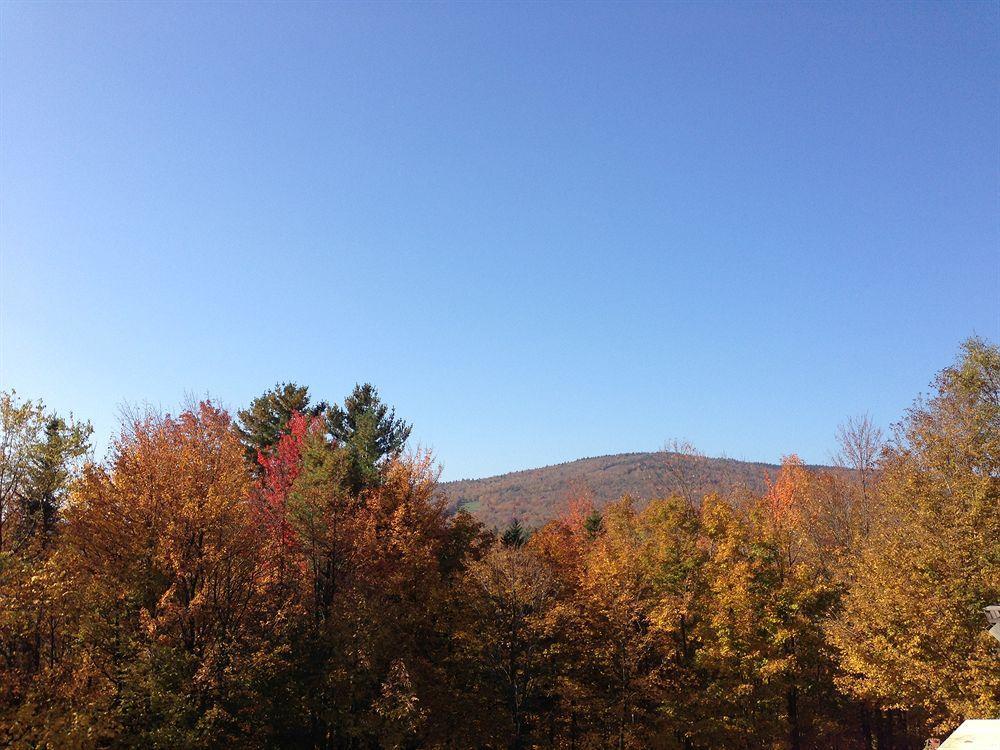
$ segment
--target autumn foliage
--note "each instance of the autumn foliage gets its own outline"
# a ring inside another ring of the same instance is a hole
[[[985,632],[979,609],[1000,598],[1000,351],[973,339],[957,364],[941,372],[934,397],[916,404],[887,443],[863,420],[843,431],[844,467],[817,472],[790,455],[762,493],[624,499],[596,508],[585,488],[575,488],[563,514],[539,527],[489,530],[465,512],[451,513],[429,454],[403,452],[409,428],[364,385],[341,406],[311,405],[305,387],[280,385],[240,413],[239,424],[211,401],[192,405],[176,416],[144,411],[128,418],[104,462],[87,460],[87,427],[4,393],[0,495],[0,745],[15,748],[580,748],[908,750],[966,718],[1000,713],[1000,650]]]

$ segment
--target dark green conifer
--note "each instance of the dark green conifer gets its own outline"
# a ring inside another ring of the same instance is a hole
[[[501,536],[501,543],[507,547],[522,547],[527,540],[528,534],[517,518],[514,518],[505,530]]]
[[[290,383],[275,384],[275,386],[254,400],[248,409],[239,411],[237,428],[246,450],[247,457],[252,465],[256,465],[258,452],[272,446],[284,431],[293,413],[298,412],[308,416],[318,416],[326,410],[327,405],[322,402],[311,407],[308,387]]]
[[[376,388],[368,383],[356,385],[351,394],[346,397],[343,408],[335,404],[327,411],[326,418],[328,429],[331,435],[348,453],[351,462],[350,479],[351,489],[356,491],[377,485],[379,480],[379,468],[384,460],[400,454],[411,432],[411,426],[395,416],[395,410],[382,402]]]

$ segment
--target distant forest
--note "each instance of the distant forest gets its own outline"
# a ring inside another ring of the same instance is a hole
[[[696,502],[710,494],[739,494],[758,495],[766,491],[768,477],[773,478],[780,469],[779,465],[702,456],[690,446],[678,444],[665,451],[601,456],[486,478],[445,482],[441,486],[454,510],[464,509],[491,528],[501,528],[514,520],[530,527],[536,527],[559,516],[569,501],[583,498],[599,509],[627,495],[635,499],[639,505],[652,498],[680,495]],[[837,471],[832,467],[807,467],[813,470]]]
[[[689,450],[592,459],[488,480],[440,485],[430,456],[406,449],[410,428],[369,384],[360,385],[340,403],[319,402],[300,384],[278,384],[233,416],[207,400],[172,414],[146,409],[127,415],[106,459],[93,460],[89,425],[8,391],[0,396],[0,746],[12,748],[305,748],[331,750],[433,749],[917,750],[968,718],[1000,716],[1000,645],[988,635],[982,607],[1000,603],[1000,348],[972,338],[887,435],[863,417],[844,422],[837,468],[807,467],[791,455],[778,467],[703,458]]]

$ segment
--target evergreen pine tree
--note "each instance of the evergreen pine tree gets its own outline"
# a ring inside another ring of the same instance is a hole
[[[237,429],[244,445],[247,457],[252,465],[256,465],[258,452],[266,449],[275,444],[285,430],[293,414],[300,413],[308,417],[321,415],[328,406],[322,402],[310,407],[308,387],[290,383],[275,384],[275,386],[254,400],[249,408],[238,412],[239,421]]]
[[[376,388],[368,383],[356,385],[351,394],[346,397],[343,408],[335,404],[327,412],[326,417],[328,429],[333,438],[347,450],[351,464],[349,480],[352,490],[356,492],[364,488],[376,486],[379,482],[379,466],[385,459],[394,457],[400,454],[411,432],[411,426],[395,416],[395,410],[382,402]]]
[[[518,519],[514,518],[502,534],[501,539],[501,543],[507,547],[522,547],[527,540],[528,534]]]

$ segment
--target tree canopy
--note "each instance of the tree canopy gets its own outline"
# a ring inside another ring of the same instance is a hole
[[[233,419],[209,400],[171,415],[152,410],[127,418],[105,461],[94,462],[88,450],[89,426],[6,392],[0,400],[0,745],[13,748],[440,748],[599,748],[681,750],[914,750],[968,718],[1000,714],[1000,645],[987,634],[981,608],[1000,601],[1000,349],[971,338],[955,363],[940,372],[930,397],[917,400],[886,442],[866,417],[842,427],[843,469],[818,471],[791,455],[753,491],[692,497],[690,489],[596,505],[589,492],[577,492],[556,519],[529,529],[516,520],[504,530],[489,530],[465,511],[451,512],[428,454],[403,451],[410,429],[369,385],[358,386],[340,406],[311,405],[306,387],[278,385]]]

